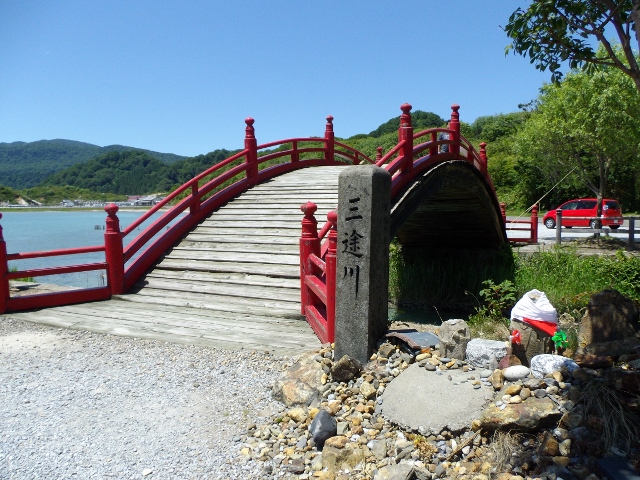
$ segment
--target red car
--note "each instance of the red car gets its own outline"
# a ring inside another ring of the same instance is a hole
[[[586,227],[597,228],[596,209],[597,199],[593,198],[583,198],[568,201],[558,207],[562,212],[562,226],[567,228],[576,227]],[[623,218],[614,218],[623,216],[619,203],[615,200],[611,199],[603,199],[601,222],[603,227],[607,226],[613,229],[619,228],[623,222]],[[552,229],[556,227],[556,209],[547,212],[543,218],[543,223],[547,228]]]

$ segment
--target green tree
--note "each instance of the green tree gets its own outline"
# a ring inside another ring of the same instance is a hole
[[[638,140],[640,136],[640,99],[632,81],[619,70],[609,67],[594,72],[576,71],[569,73],[563,81],[543,87],[538,102],[538,107],[517,136],[516,146],[521,158],[528,159],[520,163],[521,175],[528,178],[522,182],[524,186],[536,184],[538,189],[545,183],[544,188],[557,182],[568,172],[574,169],[580,182],[598,198],[598,215],[601,215],[601,200],[610,192],[608,183],[612,170],[630,166],[637,170],[638,151]]]
[[[640,92],[640,67],[634,53],[632,45],[640,46],[640,0],[534,0],[526,10],[519,8],[511,15],[505,29],[506,33],[514,41],[505,49],[528,57],[538,70],[544,71],[548,68],[552,73],[552,78],[557,81],[563,76],[560,70],[563,62],[568,62],[570,68],[574,69],[585,65],[613,67],[619,70],[632,79],[638,92]],[[605,37],[614,31],[622,48],[618,49]],[[604,48],[597,51],[591,46],[594,41],[599,42]]]

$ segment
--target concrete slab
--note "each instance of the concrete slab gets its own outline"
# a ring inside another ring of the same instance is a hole
[[[472,383],[479,378],[479,371],[465,372],[459,369],[442,371],[442,376],[413,364],[399,375],[386,389],[381,397],[380,411],[386,419],[409,430],[417,431],[423,434],[436,434],[443,430],[458,431],[471,425],[472,420],[479,418],[480,414],[489,401],[493,399],[493,388],[485,386],[475,390]]]

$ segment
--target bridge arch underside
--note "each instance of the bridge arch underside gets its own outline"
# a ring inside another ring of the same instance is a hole
[[[416,179],[392,202],[391,221],[391,237],[396,236],[403,246],[456,249],[495,249],[507,242],[497,198],[486,181],[471,165],[464,161],[449,161],[438,165]]]
[[[392,204],[391,231],[393,240],[390,250],[390,301],[405,310],[415,309],[430,312],[434,306],[440,312],[472,313],[477,304],[483,281],[491,279],[498,283],[508,279],[513,280],[514,266],[501,218],[498,201],[492,189],[481,174],[465,161],[449,161],[435,167],[421,175],[400,194]]]

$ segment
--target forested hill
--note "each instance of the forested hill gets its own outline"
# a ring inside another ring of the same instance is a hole
[[[88,161],[76,164],[50,176],[41,184],[42,187],[63,186],[67,185],[102,193],[127,194],[141,194],[171,191],[205,170],[235,153],[227,150],[221,149],[207,154],[181,160],[169,165],[153,157],[145,151],[136,150],[132,151],[114,151],[106,153]],[[32,196],[37,197],[37,189],[33,189]]]
[[[142,151],[154,158],[166,164],[171,164],[186,157],[167,153],[161,153],[119,145],[114,145],[102,147],[92,144],[63,139],[28,142],[0,143],[0,185],[21,189],[32,187],[40,183],[50,175],[73,165],[84,162],[108,152]]]

